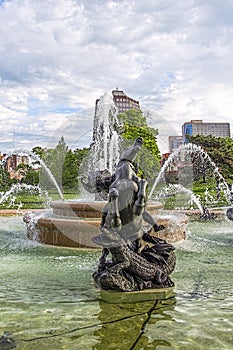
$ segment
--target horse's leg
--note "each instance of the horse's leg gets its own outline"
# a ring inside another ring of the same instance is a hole
[[[107,203],[102,210],[101,220],[100,227],[104,227],[105,223],[109,208],[109,203]]]
[[[138,215],[136,216],[142,215],[143,211],[144,213],[146,198],[146,189],[148,184],[146,180],[145,179],[141,179],[139,183],[139,187],[137,195],[137,198],[134,204],[133,209],[134,215]]]
[[[119,206],[118,200],[119,196],[119,193],[117,189],[115,188],[111,188],[109,192],[109,196],[111,215],[112,218],[111,223],[111,227],[112,229],[116,229],[118,231],[121,229],[122,225],[120,217]]]

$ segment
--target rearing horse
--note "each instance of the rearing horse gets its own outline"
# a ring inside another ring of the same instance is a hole
[[[142,219],[142,215],[145,209],[147,181],[138,177],[133,164],[138,152],[142,146],[143,140],[139,137],[134,141],[133,145],[124,150],[122,153],[114,175],[114,180],[109,187],[109,200],[102,213],[101,230],[106,232],[105,230],[117,231],[122,238],[126,240],[134,240],[140,237],[141,233]]]
[[[137,138],[134,142],[132,146],[123,151],[109,187],[109,200],[102,212],[102,219],[100,228],[101,234],[93,238],[94,242],[103,246],[102,254],[99,261],[98,270],[94,272],[93,277],[96,283],[103,289],[109,289],[125,291],[139,290],[147,288],[160,287],[168,287],[173,286],[173,282],[170,280],[169,275],[174,269],[176,261],[172,245],[167,243],[161,239],[151,236],[149,231],[143,231],[142,226],[142,219],[146,221],[157,231],[165,227],[158,225],[150,214],[145,210],[147,181],[138,177],[134,168],[133,163],[138,152],[142,146],[142,138]],[[148,244],[139,252],[139,238],[154,245],[151,248]],[[106,259],[110,252],[112,256],[112,260]]]

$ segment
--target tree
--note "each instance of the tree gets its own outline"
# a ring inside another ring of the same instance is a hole
[[[62,191],[63,168],[66,155],[68,151],[68,147],[65,142],[63,135],[54,149],[44,149],[38,146],[33,148],[32,152],[39,156],[40,160],[35,162],[35,164],[40,164],[41,168],[39,173],[40,177],[40,184],[42,188],[46,188],[48,190],[54,187],[54,183],[51,178],[53,177]],[[48,175],[50,171],[52,175]]]
[[[0,191],[5,190],[7,188],[12,184],[12,180],[10,178],[9,174],[4,166],[0,164]]]
[[[38,185],[39,181],[39,172],[38,170],[34,170],[34,169],[30,167],[27,172],[25,176],[22,180],[22,182],[27,184],[30,185]]]
[[[200,135],[193,136],[187,135],[187,139],[198,146],[200,146],[206,151],[213,162],[215,163],[225,180],[231,183],[233,182],[233,140],[230,138],[215,137],[211,135],[206,136]]]
[[[68,151],[66,154],[63,165],[62,180],[62,184],[63,188],[70,188],[68,189],[75,188],[77,185],[77,166],[76,157],[72,150],[68,150]]]
[[[54,148],[56,149],[51,149],[47,150],[45,157],[45,162],[51,172],[56,180],[61,190],[62,190],[63,169],[64,165],[65,158],[68,151],[68,147],[65,142],[64,137],[62,136],[58,143],[58,145]]]
[[[39,156],[56,180],[60,188],[71,189],[78,189],[78,178],[79,170],[84,160],[88,153],[89,148],[77,149],[73,151],[69,149],[65,142],[63,135],[54,149],[44,149],[40,147],[34,147],[32,151]],[[42,188],[46,188],[48,190],[55,187],[49,176],[47,170],[46,172],[42,166],[39,172],[40,178],[40,184]],[[24,181],[32,181],[33,177],[38,184],[36,174],[30,173]],[[84,166],[85,170],[87,168]]]
[[[78,179],[79,169],[85,157],[88,153],[89,148],[84,148],[82,149],[76,149],[75,151],[69,150],[67,152],[65,156],[63,167],[62,180],[62,186],[65,188],[74,189],[78,187]]]
[[[148,126],[146,118],[141,111],[131,109],[122,114],[119,115],[119,119],[123,126],[121,132],[122,138],[123,136],[122,149],[133,143],[131,142],[138,137],[142,137],[144,142],[143,143],[143,148],[139,153],[137,157],[137,161],[140,167],[139,174],[145,176],[150,184],[154,179],[156,174],[159,170],[160,166],[159,162],[161,158],[160,152],[158,148],[157,141],[158,130]]]
[[[32,149],[32,151],[33,153],[39,156],[39,158],[43,160],[44,158],[45,160],[46,154],[46,150],[43,148],[39,146],[35,147]]]

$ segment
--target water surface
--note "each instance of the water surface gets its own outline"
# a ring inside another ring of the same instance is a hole
[[[233,225],[230,221],[217,222],[189,223],[187,240],[176,245],[177,265],[172,277],[176,285],[174,298],[158,302],[145,302],[134,304],[108,304],[101,301],[99,292],[93,284],[91,276],[98,263],[100,251],[58,248],[46,246],[30,241],[26,237],[26,230],[21,216],[16,217],[0,217],[0,249],[1,271],[0,306],[0,332],[10,332],[20,350],[101,349],[125,350],[130,349],[158,349],[207,350],[232,349],[233,339],[233,271],[232,255]]]

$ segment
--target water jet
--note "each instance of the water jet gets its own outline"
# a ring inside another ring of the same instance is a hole
[[[91,239],[97,235],[101,217],[101,212],[106,204],[106,195],[99,191],[96,193],[97,176],[101,181],[101,175],[105,178],[113,173],[119,160],[119,151],[121,138],[118,133],[120,125],[117,115],[117,109],[113,102],[113,98],[106,93],[97,101],[93,125],[93,142],[90,147],[90,156],[87,163],[85,163],[84,168],[80,177],[84,188],[94,193],[95,200],[81,200],[69,201],[65,200],[59,201],[52,201],[50,204],[51,210],[44,214],[27,214],[24,218],[27,228],[27,235],[29,239],[33,239],[46,244],[84,248],[99,248]],[[184,215],[180,215],[176,220],[171,220],[167,215],[162,217],[161,212],[163,206],[160,201],[150,200],[147,205],[147,209],[156,219],[160,223],[167,227],[171,227],[171,221],[175,226],[169,233],[166,229],[163,232],[167,240],[172,242],[185,238],[185,226],[187,219]],[[177,228],[177,234],[174,232]],[[105,201],[99,200],[104,198]],[[162,235],[162,232],[157,234]]]

